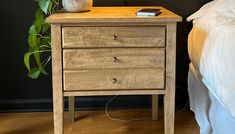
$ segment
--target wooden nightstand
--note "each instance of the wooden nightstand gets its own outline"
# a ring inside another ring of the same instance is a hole
[[[94,7],[90,12],[76,13],[55,13],[46,20],[51,24],[52,36],[52,58],[53,80],[54,121],[54,130],[55,134],[63,134],[63,100],[64,96],[69,96],[70,110],[73,119],[74,117],[74,96],[87,96],[110,95],[153,95],[153,119],[157,119],[158,99],[158,95],[164,95],[164,112],[165,134],[174,134],[175,81],[176,35],[176,23],[181,21],[181,17],[161,7],[148,7],[151,8],[160,8],[162,13],[156,17],[136,17],[135,12],[145,7]]]

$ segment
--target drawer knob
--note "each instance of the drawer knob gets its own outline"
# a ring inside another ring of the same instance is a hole
[[[117,83],[117,79],[115,78],[114,77],[112,81],[114,85],[115,84]]]
[[[118,60],[118,58],[117,57],[113,57],[113,62],[117,62]]]
[[[115,35],[113,35],[113,40],[116,40],[118,37]]]

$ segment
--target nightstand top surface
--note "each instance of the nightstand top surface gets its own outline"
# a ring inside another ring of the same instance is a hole
[[[74,13],[64,12],[63,10],[59,11],[61,12],[55,13],[47,18],[47,22],[50,23],[62,23],[64,24],[69,23],[67,24],[75,23],[94,22],[178,22],[182,21],[182,18],[174,13],[160,6],[140,6],[138,7],[94,7],[88,12]],[[135,13],[141,9],[143,8],[157,8],[161,9],[161,14],[157,16],[151,17],[144,17],[136,16],[136,14]]]

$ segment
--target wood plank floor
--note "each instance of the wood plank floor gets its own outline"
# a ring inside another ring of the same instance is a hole
[[[136,118],[144,118],[143,120],[130,122],[122,122],[110,120],[107,117],[104,111],[76,112],[77,117],[76,119],[77,121],[73,123],[70,120],[66,111],[65,114],[64,125],[65,130],[65,134],[163,134],[163,115],[161,110],[160,112],[159,121],[151,121],[151,109],[141,109],[139,110],[116,110],[110,111],[113,117],[124,119],[126,120]],[[35,113],[0,113],[0,134],[53,134],[53,116],[52,112],[40,112]],[[192,112],[188,111],[183,111],[185,112],[176,113],[175,130],[175,134],[199,134],[199,129],[197,125]]]

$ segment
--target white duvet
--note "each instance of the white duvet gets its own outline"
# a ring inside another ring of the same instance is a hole
[[[190,21],[193,20],[193,28],[189,35],[188,43],[188,47],[189,55],[193,65],[201,77],[202,80],[211,92],[213,94],[218,98],[231,113],[235,119],[235,0],[214,0],[204,6],[198,11],[192,15],[186,20]]]

